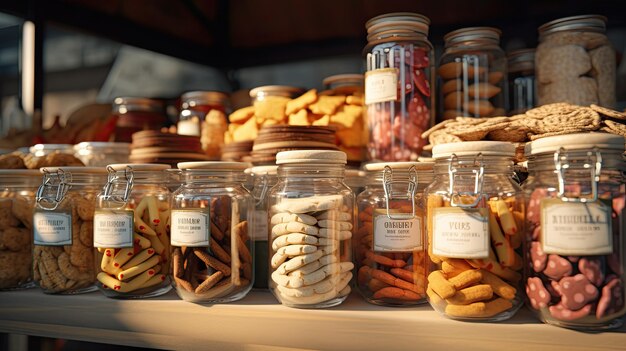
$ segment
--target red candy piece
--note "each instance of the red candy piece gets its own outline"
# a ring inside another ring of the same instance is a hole
[[[430,97],[431,92],[430,91],[430,86],[428,81],[424,70],[420,69],[417,69],[413,71],[413,81],[418,90],[425,96]]]
[[[578,261],[578,267],[580,272],[592,283],[596,286],[600,287],[604,281],[603,263],[600,259],[596,258],[583,258]]]
[[[428,54],[426,50],[422,49],[414,49],[413,52],[413,66],[416,68],[424,68],[428,67],[430,62]]]
[[[572,266],[570,262],[566,259],[558,255],[552,254],[548,256],[548,261],[544,273],[547,276],[555,280],[559,280],[564,277],[571,275],[572,271]]]
[[[598,289],[582,274],[578,274],[572,277],[565,277],[559,281],[560,291],[562,295],[561,304],[566,308],[572,310],[578,310],[594,300],[598,297]]]
[[[591,304],[586,305],[582,308],[580,310],[574,311],[568,309],[561,303],[549,307],[549,310],[552,316],[557,319],[567,321],[575,320],[587,316],[591,312],[592,306]]]
[[[530,253],[531,263],[532,267],[535,272],[541,272],[546,268],[548,256],[542,249],[541,243],[534,240],[531,244]]]
[[[423,130],[419,128],[414,124],[408,121],[403,121],[401,117],[396,116],[394,120],[393,131],[395,137],[404,141],[407,146],[413,149],[418,149],[424,145],[423,140],[424,140],[421,136]]]
[[[624,305],[624,286],[620,278],[612,277],[608,282],[602,289],[601,297],[600,297],[596,311],[596,316],[598,319],[603,318],[607,314],[612,314],[622,309]]]
[[[526,293],[528,297],[532,307],[537,310],[547,307],[547,306],[551,299],[551,296],[547,289],[544,286],[540,278],[532,277],[533,278],[528,278],[526,288]]]

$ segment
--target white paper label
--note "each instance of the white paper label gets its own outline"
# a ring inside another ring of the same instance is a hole
[[[199,120],[197,119],[190,119],[188,120],[183,120],[178,122],[177,125],[177,134],[181,135],[196,136],[200,136],[200,129]]]
[[[252,237],[253,241],[268,241],[268,216],[266,211],[262,210],[255,210],[254,213]]]
[[[128,210],[96,210],[94,216],[94,247],[99,248],[129,248],[133,247],[133,211]]]
[[[369,105],[370,104],[397,100],[397,92],[398,76],[397,69],[393,68],[387,68],[383,69],[380,69],[367,72],[365,76],[365,104]]]
[[[487,258],[489,254],[490,241],[489,234],[487,210],[482,209],[440,208],[435,208],[433,218],[433,254],[439,256],[455,258],[467,258],[476,259]]]
[[[587,255],[601,255],[613,253],[612,241],[611,207],[601,202],[589,203],[576,203],[564,202],[559,199],[543,199],[541,205],[541,233],[544,252],[553,254],[578,256]]]
[[[34,244],[38,245],[59,246],[72,244],[72,224],[71,215],[68,213],[50,212],[38,211],[34,213],[33,220]]]
[[[210,219],[208,209],[196,209],[194,210],[173,210],[171,213],[171,244],[174,246],[188,246],[193,247],[208,246],[210,238]]]
[[[395,214],[393,219],[389,218],[386,214],[379,214],[374,217],[373,251],[380,251],[405,252],[410,251],[423,250],[423,242],[421,226],[421,221],[419,217],[410,218],[410,215],[406,215],[407,219],[398,219],[404,215],[399,214]]]

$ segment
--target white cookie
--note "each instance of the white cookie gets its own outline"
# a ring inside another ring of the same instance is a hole
[[[307,305],[316,304],[333,299],[333,298],[346,296],[350,291],[348,284],[352,276],[352,272],[347,272],[342,275],[340,279],[332,288],[332,289],[324,293],[314,293],[308,296],[304,296],[309,291],[297,293],[301,296],[291,296],[287,294],[297,294],[296,292],[287,290],[288,288],[276,289],[280,296],[280,300],[285,303],[301,305]],[[285,290],[285,294],[280,290]],[[298,289],[290,289],[293,290],[300,290]]]
[[[318,220],[327,219],[339,221],[350,221],[351,219],[351,214],[348,212],[341,211],[337,210],[328,210],[330,211],[325,211],[318,213],[315,214],[315,218]]]
[[[317,251],[317,246],[311,245],[290,245],[283,247],[279,248],[276,253],[272,256],[271,263],[272,267],[275,268],[282,264],[284,262],[290,257],[304,255],[313,253]]]
[[[352,230],[352,226],[353,227],[351,222],[343,221],[339,221],[329,220],[323,219],[325,220],[319,220],[317,224],[319,227],[323,228],[336,229],[334,230],[347,231]]]
[[[306,214],[298,214],[292,213],[283,212],[275,214],[270,221],[271,225],[275,225],[279,223],[298,222],[304,223],[309,225],[313,225],[317,223],[317,219],[316,218]]]
[[[281,274],[286,274],[303,266],[317,260],[324,255],[325,255],[325,251],[321,250],[318,250],[312,253],[298,256],[292,258],[287,261],[282,263],[276,270]]]
[[[298,222],[289,222],[285,223],[278,223],[272,227],[272,234],[274,237],[291,233],[302,233],[312,235],[317,235],[319,230],[318,227]]]
[[[296,276],[290,276],[289,287],[293,287],[295,288],[299,287],[312,285],[317,283],[321,281],[327,277],[333,275],[338,275],[342,273],[348,272],[354,268],[354,264],[351,262],[342,262],[340,263],[333,263],[323,266],[319,269],[315,271],[308,274]]]
[[[311,245],[331,245],[335,244],[334,240],[327,238],[319,238],[315,236],[301,233],[289,233],[289,234],[278,236],[272,243],[272,249],[277,250],[280,248],[290,245],[306,244]]]
[[[290,276],[299,277],[304,275],[309,274],[317,270],[321,267],[328,264],[334,263],[338,261],[338,257],[333,254],[329,254],[321,257],[317,260],[300,268],[293,271],[288,274]]]
[[[350,231],[341,231],[336,229],[322,228],[318,230],[318,235],[319,237],[323,237],[332,238],[338,240],[344,240],[348,239],[352,237],[352,232]]]
[[[300,198],[289,198],[283,199],[272,208],[277,212],[285,212],[301,214],[306,213],[326,210],[337,209],[341,208],[343,200],[342,195],[327,195],[323,196],[315,196]]]

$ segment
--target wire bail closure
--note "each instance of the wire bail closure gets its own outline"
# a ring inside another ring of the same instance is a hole
[[[70,187],[71,181],[72,180],[71,173],[63,171],[62,169],[58,169],[57,171],[52,173],[45,169],[43,171],[43,180],[37,191],[35,199],[38,206],[43,209],[52,211],[57,209]],[[46,195],[46,189],[51,189],[55,196],[50,196]],[[55,187],[57,191],[53,191]],[[44,204],[50,204],[49,206]]]
[[[260,193],[257,198],[256,194],[256,190],[253,195],[255,199],[255,203],[257,207],[261,205],[263,201],[264,200],[268,190],[268,186],[269,182],[267,174],[263,174],[261,177],[261,189]]]
[[[459,171],[459,162],[457,154],[452,154],[450,162],[448,166],[449,182],[449,188],[448,192],[450,197],[450,204],[452,207],[467,208],[473,208],[477,206],[481,199],[480,195],[482,194],[484,182],[484,165],[482,152],[475,157],[471,171],[474,177],[474,191],[461,191],[455,192],[455,180],[457,176],[460,176]],[[471,203],[463,203],[459,201],[461,196],[468,196],[475,197],[475,200]]]
[[[586,159],[582,167],[589,170],[590,174],[591,192],[591,197],[569,197],[565,196],[566,190],[566,171],[572,167],[569,161],[569,157],[566,150],[562,147],[554,153],[554,162],[558,180],[558,191],[557,195],[562,201],[566,202],[583,203],[594,202],[598,200],[598,185],[602,168],[602,157],[601,153],[597,147],[586,153]]]
[[[404,220],[416,218],[416,208],[415,197],[418,181],[418,175],[414,165],[408,169],[408,180],[393,180],[393,171],[391,167],[385,166],[383,173],[383,187],[385,194],[386,211],[388,219]],[[398,214],[393,214],[390,210],[390,201],[395,199],[400,200],[411,200],[412,212],[409,214],[404,213]],[[400,192],[393,193],[393,184],[408,184],[406,193],[403,194]]]
[[[130,197],[133,186],[134,174],[133,170],[131,166],[126,166],[124,170],[123,179],[120,176],[116,170],[109,166],[107,166],[108,176],[107,182],[103,190],[103,200],[108,201],[120,203],[127,203]],[[114,188],[115,183],[124,181],[126,183],[122,196],[114,194],[115,190]]]

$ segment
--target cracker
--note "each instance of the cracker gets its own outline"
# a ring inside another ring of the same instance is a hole
[[[439,130],[432,133],[429,137],[429,144],[434,145],[448,143],[462,142],[463,141],[460,137],[450,134],[443,130]]]
[[[309,106],[310,111],[316,114],[326,115],[330,115],[334,114],[339,107],[345,103],[346,97],[342,95],[338,95],[336,96],[320,96],[317,101]]]
[[[310,105],[317,101],[318,97],[316,89],[311,89],[297,98],[294,99],[287,102],[285,111],[286,115],[290,115],[295,113],[306,108]]]
[[[605,120],[604,123],[609,130],[610,133],[619,135],[626,136],[626,125],[609,120]]]
[[[446,124],[447,125],[454,122],[454,119],[447,119],[437,124],[431,128],[422,133],[421,136],[424,139],[429,137],[433,132],[446,128]]]
[[[532,118],[544,118],[546,114],[556,111],[570,112],[575,110],[578,106],[563,102],[556,103],[546,104],[542,106],[531,109],[525,112],[525,115]]]
[[[562,135],[573,134],[578,133],[586,131],[584,130],[572,128],[568,128],[570,129],[563,129],[558,131],[542,133],[540,134],[530,135],[529,139],[532,141],[546,137]]]
[[[461,130],[451,130],[450,133],[451,134],[461,138],[465,141],[477,141],[481,140],[485,138],[489,132],[504,128],[509,126],[509,122],[502,122],[500,123],[492,124],[490,123],[486,124],[482,124],[474,126]]]
[[[582,131],[591,130],[597,130],[600,126],[601,119],[598,113],[587,107],[577,107],[574,111],[567,113],[554,113],[547,116],[540,121],[541,132],[557,132],[566,129],[578,129]]]
[[[598,113],[602,116],[621,120],[626,120],[626,113],[621,112],[617,111],[601,106],[594,104],[590,104],[590,108]]]
[[[256,122],[261,123],[266,120],[283,121],[287,116],[285,112],[286,105],[290,100],[289,98],[278,96],[268,96],[261,100],[255,101],[254,106],[255,110]]]
[[[515,123],[511,123],[510,125],[504,128],[490,131],[487,135],[487,139],[497,141],[519,142],[523,142],[527,140],[527,135],[530,131],[530,129],[523,125]]]

